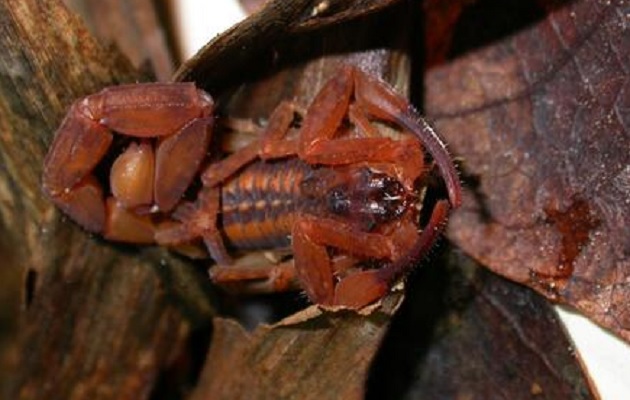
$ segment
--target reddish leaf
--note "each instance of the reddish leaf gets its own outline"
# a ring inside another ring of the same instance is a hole
[[[623,2],[583,0],[539,10],[531,3],[532,15],[541,14],[544,18],[513,35],[496,38],[496,42],[462,56],[453,62],[434,66],[427,76],[426,108],[451,146],[454,153],[462,158],[464,175],[468,180],[468,194],[463,209],[455,215],[448,234],[456,243],[491,269],[513,280],[527,284],[551,299],[572,305],[596,321],[630,340],[630,228],[630,34]],[[470,14],[475,10],[460,5],[448,10],[429,8],[429,21],[439,21],[439,14],[460,25],[471,22]],[[445,51],[433,48],[428,51],[434,65],[445,57]],[[448,47],[429,33],[428,45]],[[462,43],[455,25],[450,45]],[[476,15],[478,27],[493,21],[489,13],[485,22]]]

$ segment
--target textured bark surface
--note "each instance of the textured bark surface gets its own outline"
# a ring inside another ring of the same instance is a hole
[[[168,11],[164,1],[158,9],[154,1],[147,0],[63,0],[67,5],[81,16],[90,30],[102,43],[115,45],[131,62],[135,68],[155,74],[156,79],[160,81],[170,81],[174,68],[174,43],[170,40],[173,36],[169,35],[167,21],[163,21],[159,18]]]
[[[9,348],[8,370],[12,373],[3,398],[63,399],[74,398],[142,398],[152,391],[159,374],[178,353],[197,322],[212,312],[207,296],[199,286],[200,276],[194,269],[158,250],[141,251],[116,247],[89,236],[64,218],[43,196],[40,189],[41,167],[46,148],[66,108],[75,98],[97,90],[103,86],[141,78],[118,53],[106,50],[93,39],[78,19],[57,1],[20,1],[0,1],[0,125],[0,203],[3,274],[20,277],[2,281],[3,293],[21,294],[21,309],[17,333],[18,338]]]
[[[323,313],[316,308],[312,307],[273,326],[261,325],[251,333],[246,333],[239,324],[232,320],[218,318],[214,320],[214,336],[199,383],[191,399],[196,400],[214,398],[239,399],[359,399],[364,397],[367,371],[400,299],[398,295],[389,297],[380,309],[367,315],[344,311]],[[240,371],[232,375],[224,371]]]

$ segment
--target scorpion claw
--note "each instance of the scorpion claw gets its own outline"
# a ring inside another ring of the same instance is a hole
[[[209,142],[213,105],[211,97],[190,83],[124,85],[105,89],[75,102],[57,132],[45,160],[42,186],[45,193],[62,209],[88,231],[102,233],[115,240],[132,241],[148,242],[151,229],[146,218],[140,216],[147,211],[169,211],[177,204],[202,162]],[[93,176],[93,171],[104,159],[113,142],[114,132],[126,138],[129,147],[111,164],[110,187],[103,189]],[[106,204],[102,194],[110,189],[117,201]],[[139,218],[130,218],[136,213]]]
[[[205,157],[210,138],[209,128],[211,128],[213,119],[209,118],[198,118],[188,124],[177,134],[165,139],[159,144],[156,154],[155,201],[161,211],[166,212],[172,209],[179,201],[181,197],[192,181],[199,169],[201,162]]]
[[[154,153],[152,147],[149,143],[141,143],[140,145],[133,143],[120,155],[113,164],[110,175],[110,185],[113,196],[125,207],[130,209],[140,205],[151,205],[153,200],[155,159]]]
[[[114,198],[111,197],[106,200],[106,206],[107,218],[103,232],[103,236],[108,239],[131,243],[142,243],[149,244],[155,242],[155,227],[148,215],[139,215],[132,212]]]
[[[112,136],[107,130],[87,118],[78,111],[78,102],[72,106],[69,114],[64,120],[46,157],[42,182],[43,190],[57,206],[88,231],[96,233],[102,232],[105,220],[105,209],[101,185],[91,174],[97,163],[105,154],[109,148],[112,141]]]
[[[89,119],[79,112],[76,102],[70,110],[59,129],[44,162],[43,187],[45,192],[53,197],[58,193],[70,190],[88,175],[105,155],[109,148],[113,138],[108,129]]]
[[[96,233],[102,232],[105,224],[106,214],[101,186],[93,176],[88,176],[84,181],[75,186],[72,190],[52,196],[52,201],[76,222],[89,232]]]
[[[335,292],[333,304],[347,307],[357,309],[361,308],[376,301],[384,296],[389,290],[389,282],[379,278],[378,270],[370,270],[368,271],[362,271],[351,275],[338,282],[335,288]]]

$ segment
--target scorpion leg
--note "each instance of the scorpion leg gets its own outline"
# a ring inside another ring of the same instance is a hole
[[[396,164],[398,178],[408,189],[412,189],[414,180],[424,172],[424,157],[420,140],[409,138],[398,140],[376,136],[362,108],[350,102],[354,93],[355,100],[358,96],[355,75],[361,72],[352,67],[343,67],[337,75],[327,82],[315,98],[306,113],[299,136],[298,155],[301,159],[311,164],[344,165],[363,162]],[[346,114],[354,122],[363,137],[355,138],[335,138]]]
[[[219,188],[204,188],[195,203],[183,203],[174,211],[173,218],[180,222],[173,224],[166,224],[158,227],[155,235],[155,239],[158,244],[168,246],[175,246],[188,243],[200,238],[202,238],[210,255],[218,264],[225,265],[231,264],[232,260],[225,247],[216,223],[220,204],[220,193]]]
[[[355,104],[350,104],[353,93],[358,100],[357,88],[355,75],[365,75],[354,67],[344,67],[337,75],[327,82],[317,95],[307,110],[298,139],[286,139],[285,136],[293,118],[294,106],[286,102],[280,104],[273,113],[268,128],[261,139],[259,152],[256,156],[256,144],[252,144],[224,161],[210,167],[204,174],[204,184],[211,185],[218,183],[258,156],[263,159],[272,159],[285,157],[297,154],[301,159],[312,164],[342,165],[363,162],[396,163],[399,177],[407,187],[411,188],[415,179],[424,172],[423,154],[421,144],[415,139],[394,140],[383,137],[377,137],[362,107]],[[345,139],[334,139],[347,113],[365,137]],[[398,105],[408,104],[404,99],[397,96]]]
[[[383,297],[392,285],[419,261],[430,249],[442,230],[448,214],[449,204],[444,200],[438,202],[434,208],[429,222],[419,235],[415,234],[410,236],[415,238],[406,251],[401,253],[391,261],[378,269],[359,271],[344,278],[336,285],[333,305],[341,305],[352,308],[361,308]],[[416,230],[412,223],[407,227]]]
[[[351,122],[358,128],[357,131],[362,137],[378,137],[378,133],[375,128],[370,122],[367,116],[360,107],[355,104],[351,104],[348,111],[348,117]]]
[[[296,272],[309,299],[316,304],[331,305],[334,297],[334,281],[333,270],[328,253],[325,246],[317,243],[309,236],[310,221],[298,222],[295,225],[292,234],[293,249]]]
[[[355,230],[350,226],[341,222],[304,216],[297,222],[293,232],[294,260],[296,271],[311,301],[319,304],[360,308],[371,303],[384,296],[392,285],[429,250],[439,234],[447,217],[449,206],[447,201],[443,200],[437,203],[432,212],[430,220],[422,232],[418,233],[417,228],[411,219],[406,219],[392,229],[390,234],[369,233]],[[350,271],[343,274],[335,285],[334,273],[339,273],[339,269],[332,266],[325,246],[336,248],[352,256],[375,259],[386,260],[384,266],[378,269]]]
[[[233,175],[239,170],[259,157],[263,159],[277,158],[295,154],[295,149],[291,145],[292,141],[287,141],[283,140],[293,120],[294,115],[294,107],[292,103],[284,101],[278,105],[271,115],[267,126],[261,135],[261,139],[250,144],[220,161],[209,166],[202,174],[202,181],[204,186],[211,187],[216,186],[224,181]]]
[[[462,200],[461,187],[457,173],[445,145],[432,128],[405,99],[393,91],[389,86],[377,79],[366,74],[354,67],[345,67],[352,70],[355,83],[355,94],[356,104],[372,117],[398,124],[406,130],[416,136],[432,156],[446,184],[451,205],[454,209],[459,206]]]
[[[383,259],[389,260],[397,257],[404,250],[389,236],[383,234],[363,232],[355,229],[348,224],[330,219],[320,219],[303,215],[295,223],[292,235],[294,254],[294,260],[296,271],[310,300],[316,304],[349,306],[355,308],[360,308],[363,304],[357,306],[358,301],[339,302],[335,300],[336,292],[334,272],[338,272],[342,269],[334,266],[328,254],[326,246],[333,247],[351,255],[364,258]],[[348,272],[347,277],[342,280],[349,279],[357,272]],[[388,288],[387,283],[383,282],[385,290]],[[351,297],[346,295],[342,300]]]
[[[399,167],[399,178],[407,188],[411,188],[414,180],[422,173],[424,165],[420,143],[426,148],[433,158],[445,181],[451,204],[454,208],[461,204],[461,188],[457,173],[444,144],[433,130],[405,99],[384,83],[364,73],[355,67],[346,66],[322,88],[307,111],[299,137],[298,156],[309,163],[334,165],[364,162],[375,162],[396,163]],[[375,137],[374,130],[368,125],[368,117],[394,123],[415,136],[421,143],[405,140],[396,141],[383,137]],[[333,140],[346,113],[365,137],[359,138]],[[350,104],[352,95],[354,95],[354,103]]]
[[[236,263],[229,265],[215,265],[211,267],[209,274],[212,281],[216,284],[232,289],[239,293],[248,293],[252,294],[269,293],[297,290],[302,288],[296,272],[294,260],[290,259],[279,263],[269,262],[258,262],[254,264],[243,264],[240,259]],[[328,261],[334,274],[348,274],[348,270],[352,269],[356,263],[356,259],[342,254]],[[314,298],[310,293],[308,298]]]
[[[210,269],[209,274],[212,281],[216,284],[232,288],[237,289],[238,293],[271,293],[287,291],[299,288],[299,284],[295,273],[295,269],[292,261],[287,261],[276,264],[272,263],[254,266],[233,264],[231,265],[215,265]]]
[[[144,138],[170,136],[176,134],[189,121],[207,117],[213,109],[212,99],[205,93],[196,89],[193,84],[178,84],[153,84],[125,85],[107,89],[74,102],[56,134],[45,160],[42,186],[44,191],[57,206],[88,231],[103,232],[108,217],[102,187],[93,176],[92,171],[109,150],[113,138],[112,130],[131,137]],[[124,193],[122,203],[138,204],[147,201],[147,184],[133,190],[122,182],[127,179],[131,182],[140,182],[145,177],[153,158],[145,152],[132,149],[124,153],[115,173],[123,178],[114,178],[116,189]]]

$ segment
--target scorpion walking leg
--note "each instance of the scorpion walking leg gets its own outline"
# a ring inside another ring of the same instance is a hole
[[[415,239],[406,251],[402,252],[389,263],[378,269],[357,272],[341,280],[336,287],[334,301],[334,305],[343,305],[354,308],[359,308],[371,303],[385,295],[391,286],[420,260],[429,250],[442,230],[447,217],[449,206],[447,201],[443,200],[438,202],[434,208],[429,222],[419,235],[414,235]]]
[[[358,231],[345,223],[328,219],[317,219],[306,215],[300,216],[294,227],[292,235],[296,273],[300,279],[307,294],[313,303],[329,305],[343,305],[357,308],[369,303],[362,304],[358,299],[349,299],[349,295],[344,297],[347,302],[343,303],[335,301],[336,294],[334,271],[340,271],[332,263],[325,246],[334,247],[346,253],[364,258],[385,259],[391,259],[404,250],[395,245],[391,237],[381,234]],[[374,287],[364,288],[365,294],[369,294],[369,298],[373,300],[372,293],[376,291],[380,293],[388,288],[385,281]],[[348,272],[347,277],[342,280],[348,279],[356,273]]]
[[[357,99],[355,76],[364,74],[352,66],[341,69],[339,73],[324,85],[307,110],[298,139],[286,139],[285,136],[293,119],[294,106],[286,101],[279,105],[271,116],[268,128],[261,139],[258,152],[256,155],[256,144],[251,145],[218,164],[211,166],[203,175],[204,184],[211,185],[216,184],[234,173],[245,164],[250,162],[258,156],[263,159],[272,159],[285,157],[297,154],[301,159],[312,164],[341,165],[362,162],[396,163],[399,177],[408,188],[412,187],[414,181],[424,170],[422,147],[418,140],[410,138],[399,140],[376,136],[375,130],[369,123],[363,107],[350,103],[353,92]],[[334,139],[346,114],[359,127],[359,131],[367,137]],[[395,100],[402,104],[409,104],[398,95]],[[366,83],[362,81],[362,88]]]
[[[211,187],[216,186],[223,182],[245,166],[260,157],[264,159],[277,158],[293,154],[295,151],[290,141],[282,140],[288,131],[293,118],[294,108],[292,103],[282,101],[270,116],[268,124],[264,131],[260,140],[252,143],[227,157],[225,159],[211,165],[202,173],[202,181],[204,186]]]
[[[389,86],[375,78],[368,75],[353,67],[346,67],[352,71],[355,83],[355,96],[357,106],[362,108],[368,115],[386,121],[396,123],[417,137],[432,156],[446,184],[451,205],[455,208],[459,206],[462,200],[461,187],[457,173],[445,145],[432,128],[405,99],[394,92]]]
[[[209,272],[210,277],[214,283],[234,289],[239,293],[249,293],[253,294],[264,293],[271,293],[302,289],[296,271],[294,258],[280,263],[266,262],[258,262],[254,265],[240,263],[242,259],[231,265],[214,265]],[[313,257],[311,261],[319,264],[317,271],[332,269],[333,273],[347,275],[356,263],[356,259],[346,256],[338,256],[331,260],[321,257],[323,246],[315,245],[311,242],[306,242],[304,246],[299,246],[296,251],[301,254],[296,258]],[[317,298],[332,299],[331,294],[324,291],[313,294],[311,289],[313,286],[306,285],[304,289],[310,299]],[[322,277],[315,277],[316,282]],[[329,274],[326,279],[333,277]],[[320,286],[314,288],[318,291]]]
[[[441,231],[448,213],[449,205],[443,200],[438,202],[434,208],[429,222],[422,232],[418,234],[416,225],[410,220],[403,221],[389,235],[356,231],[346,224],[330,220],[318,220],[308,217],[302,217],[297,223],[293,232],[294,258],[296,270],[310,299],[320,304],[344,306],[352,308],[360,308],[377,300],[385,295],[393,283],[406,273],[430,248]],[[338,270],[332,266],[325,246],[339,249],[349,254],[365,258],[388,260],[385,265],[378,269],[349,271],[335,284],[334,271]]]
[[[189,243],[199,238],[203,240],[212,258],[218,263],[224,265],[231,264],[232,260],[225,247],[216,223],[220,202],[220,193],[218,188],[206,188],[200,193],[199,197],[195,203],[184,203],[179,206],[173,214],[173,218],[180,223],[168,224],[158,227],[155,237],[156,242],[161,245],[170,246],[174,246]]]
[[[461,204],[461,188],[457,173],[444,144],[433,130],[405,99],[384,83],[364,73],[355,67],[346,66],[322,88],[307,111],[299,137],[298,153],[300,158],[310,163],[334,165],[362,162],[375,162],[396,163],[399,167],[399,178],[409,189],[423,169],[422,144],[432,156],[446,183],[451,204],[454,208]],[[408,140],[394,140],[382,137],[375,137],[374,129],[368,123],[368,119],[376,119],[393,123],[415,136],[419,142]],[[346,113],[362,134],[367,137],[333,140]],[[354,104],[350,102],[354,94]]]
[[[306,216],[302,218],[296,224],[292,233],[294,252],[294,260],[281,263],[259,266],[223,265],[213,267],[209,274],[215,283],[238,287],[239,292],[262,293],[288,290],[295,287],[297,277],[302,282],[302,286],[311,301],[317,304],[343,306],[353,308],[360,308],[371,303],[384,296],[394,282],[398,279],[422,257],[430,247],[439,233],[447,214],[448,206],[446,201],[440,201],[434,210],[430,221],[421,234],[417,233],[415,225],[410,222],[400,227],[390,236],[378,234],[353,231],[350,237],[347,233],[353,229],[345,224],[329,220],[319,220]],[[348,267],[356,261],[346,256],[331,261],[325,246],[330,246],[364,258],[387,259],[392,260],[379,269],[365,271],[361,270],[354,271]],[[335,274],[343,275],[336,284]]]
[[[216,265],[211,268],[209,272],[210,278],[216,284],[223,285],[236,289],[240,293],[272,293],[293,290],[300,287],[296,276],[293,261],[290,260],[276,264],[271,263],[267,264],[254,266],[234,264],[230,265]]]
[[[357,102],[351,103],[353,93],[355,100],[359,97],[355,83],[355,74],[363,74],[353,67],[345,67],[323,87],[313,101],[305,116],[299,137],[298,154],[300,158],[311,164],[344,165],[363,162],[395,164],[398,178],[408,189],[412,189],[414,180],[424,172],[424,157],[420,141],[414,138],[407,138],[400,140],[377,136],[362,107],[357,106]],[[355,138],[335,138],[346,114],[354,122],[363,137]],[[407,102],[399,97],[401,102]]]

